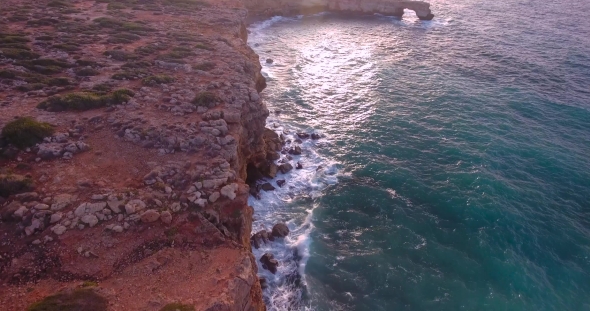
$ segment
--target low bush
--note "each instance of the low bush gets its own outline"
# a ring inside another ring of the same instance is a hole
[[[18,60],[25,60],[36,59],[40,57],[40,55],[36,53],[26,50],[22,49],[8,48],[0,48],[0,55],[5,57],[8,58]]]
[[[44,138],[52,135],[54,131],[53,127],[47,123],[37,121],[30,117],[23,117],[6,124],[2,130],[1,137],[6,141],[20,148],[24,148],[29,147],[43,140]]]
[[[195,307],[191,305],[187,305],[179,303],[169,303],[160,309],[159,311],[195,311]]]
[[[197,106],[211,107],[210,108],[214,107],[216,103],[220,101],[219,97],[217,97],[214,93],[206,91],[204,91],[196,95],[192,102],[194,104]]]
[[[63,8],[70,7],[71,5],[71,4],[65,1],[59,0],[52,0],[54,1],[50,1],[47,5],[49,7]]]
[[[105,50],[104,55],[108,56],[115,60],[122,61],[133,60],[138,58],[138,56],[132,53],[127,52],[119,50],[109,50],[111,51],[106,51]]]
[[[133,92],[127,89],[119,89],[109,94],[103,95],[92,93],[72,93],[64,95],[53,96],[42,102],[37,107],[37,108],[55,112],[72,110],[75,111],[81,111],[99,108],[114,105],[121,104],[128,101],[134,94]]]
[[[34,189],[33,185],[33,181],[29,178],[20,175],[6,174],[0,174],[0,196],[5,198],[11,195],[30,191]]]
[[[76,75],[81,76],[95,76],[100,74],[100,72],[99,71],[89,67],[85,67],[87,68],[79,68],[75,70]]]
[[[150,62],[146,61],[138,61],[134,62],[129,62],[123,65],[122,64],[122,68],[133,69],[140,68],[144,68],[151,67],[152,65]]]
[[[26,309],[28,311],[72,311],[83,310],[102,311],[106,311],[108,307],[108,300],[100,295],[90,288],[82,288],[80,289],[66,291],[44,298],[44,299],[33,304]]]
[[[169,83],[174,82],[174,78],[166,75],[154,75],[143,79],[142,82],[145,85],[149,86],[153,86],[159,84],[165,84]]]
[[[135,34],[129,33],[119,33],[110,37],[107,41],[109,43],[118,44],[125,43],[131,43],[135,41],[141,40],[141,36]]]
[[[216,66],[216,64],[212,62],[204,62],[204,63],[193,65],[192,68],[196,70],[208,71],[214,69]]]

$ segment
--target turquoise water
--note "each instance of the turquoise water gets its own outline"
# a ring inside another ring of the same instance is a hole
[[[287,186],[251,202],[257,213],[256,231],[277,221],[287,221],[293,232],[290,238],[255,252],[272,251],[283,263],[277,275],[261,272],[271,283],[264,296],[271,310],[590,310],[590,22],[585,15],[590,11],[590,1],[541,2],[509,0],[503,3],[460,0],[431,2],[436,20],[421,23],[410,11],[402,20],[380,16],[350,18],[327,14],[295,18],[277,18],[251,26],[250,43],[260,56],[269,85],[263,93],[271,113],[268,126],[294,140],[294,131],[319,132],[324,137],[317,141],[303,140],[304,153],[293,161],[301,161],[306,169],[286,174]],[[273,58],[274,64],[265,64],[265,58]]]

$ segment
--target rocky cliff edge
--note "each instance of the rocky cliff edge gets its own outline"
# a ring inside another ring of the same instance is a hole
[[[0,5],[0,126],[3,130],[0,145],[0,298],[2,310],[60,310],[72,304],[84,310],[264,310],[256,264],[249,242],[253,210],[247,204],[246,165],[263,161],[267,155],[263,134],[267,110],[258,93],[265,87],[257,55],[246,45],[247,33],[244,23],[247,12],[240,1],[153,0],[137,1],[42,0],[38,1],[5,0]]]

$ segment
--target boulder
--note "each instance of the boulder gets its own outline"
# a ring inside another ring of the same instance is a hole
[[[13,219],[13,215],[21,206],[20,202],[14,201],[4,207],[0,207],[0,215],[3,220],[6,220]]]
[[[141,214],[141,221],[145,223],[149,223],[157,221],[160,217],[160,215],[156,210],[150,209]]]
[[[209,201],[212,203],[216,202],[219,198],[220,197],[220,193],[216,191],[217,192],[213,192],[209,197]]]
[[[312,132],[311,137],[313,140],[317,140],[321,138],[320,134],[314,133],[313,134]]]
[[[310,137],[311,136],[307,133],[303,132],[299,132],[298,134],[297,132],[297,136],[302,139],[306,139]]]
[[[232,183],[221,188],[220,193],[224,196],[231,200],[234,200],[236,196],[236,192],[238,189],[238,184],[236,183]]]
[[[258,249],[262,243],[268,243],[270,239],[269,234],[265,229],[259,231],[251,237],[251,242],[256,249]]]
[[[263,189],[261,190],[268,191],[274,191],[276,188],[269,183],[268,182],[263,184],[262,184],[261,188]]]
[[[272,236],[280,238],[286,237],[289,233],[290,231],[286,224],[282,223],[277,223],[279,224],[275,224],[272,229]]]
[[[276,181],[276,182],[279,187],[281,187],[287,182],[283,179],[279,180]]]
[[[169,211],[165,211],[161,213],[160,216],[161,221],[166,224],[170,224],[172,221],[172,216],[170,212]]]
[[[303,169],[303,165],[299,162],[297,162],[296,167],[296,169]]]
[[[88,214],[83,216],[82,216],[81,220],[82,222],[87,224],[91,227],[95,226],[99,221],[96,215]]]
[[[288,151],[289,154],[295,155],[299,155],[303,152],[302,151],[300,146],[293,146],[295,147],[291,147]]]
[[[281,173],[285,174],[292,170],[293,168],[293,166],[289,163],[284,163],[279,166],[279,171],[280,169]]]
[[[264,269],[268,270],[272,273],[275,274],[277,271],[277,267],[279,266],[279,262],[275,259],[273,255],[269,253],[265,253],[260,259],[260,263],[261,262]]]

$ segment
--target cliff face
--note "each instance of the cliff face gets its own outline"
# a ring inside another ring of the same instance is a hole
[[[277,0],[245,0],[246,6],[250,12],[259,15],[287,15],[310,14],[325,11],[343,12],[347,13],[368,14],[377,13],[392,16],[402,16],[405,8],[415,11],[419,18],[425,20],[430,20],[435,16],[431,13],[429,3],[420,1],[373,0]]]

